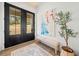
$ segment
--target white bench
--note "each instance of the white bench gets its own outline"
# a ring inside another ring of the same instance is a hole
[[[57,55],[57,51],[58,51],[60,47],[60,43],[58,42],[56,38],[46,37],[42,37],[37,39],[41,41],[39,42],[41,42],[50,47],[55,49],[55,55]]]

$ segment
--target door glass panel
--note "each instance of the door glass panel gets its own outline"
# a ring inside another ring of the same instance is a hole
[[[33,19],[33,14],[29,13],[27,13],[26,19],[27,17],[26,22],[26,33],[31,33],[32,31]]]
[[[16,10],[16,20],[15,18],[16,22],[16,34],[21,34],[21,11],[17,9]]]
[[[21,11],[15,8],[11,7],[8,9],[10,9],[10,13],[9,17],[10,15],[9,22],[9,35],[12,35],[21,34],[21,27],[20,29],[21,25]]]
[[[9,21],[9,34],[11,35],[15,35],[16,34],[15,31],[15,8],[10,7],[10,13],[9,18],[10,16]]]

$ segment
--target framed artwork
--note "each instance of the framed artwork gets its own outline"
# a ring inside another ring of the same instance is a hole
[[[41,35],[46,36],[55,36],[55,21],[57,16],[56,15],[56,11],[52,10],[47,10],[49,11],[46,11],[43,15],[41,19],[42,19],[41,28]]]

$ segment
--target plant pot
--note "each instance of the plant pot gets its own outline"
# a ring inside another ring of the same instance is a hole
[[[61,51],[60,56],[74,56],[75,55],[73,50],[69,47],[65,46],[62,46],[62,47]]]

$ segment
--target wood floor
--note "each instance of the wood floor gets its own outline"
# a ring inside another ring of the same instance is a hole
[[[30,44],[35,43],[50,53],[54,56],[55,54],[54,53],[54,49],[51,48],[45,45],[40,42],[37,41],[37,40],[34,40],[27,42],[16,45],[8,48],[4,48],[6,49],[0,52],[0,56],[10,56],[12,51],[13,51],[20,48],[24,47]]]

